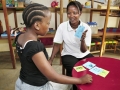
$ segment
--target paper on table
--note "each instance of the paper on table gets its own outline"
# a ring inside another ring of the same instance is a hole
[[[98,74],[101,76],[105,78],[108,74],[110,72],[108,70],[102,69],[102,71]]]
[[[78,66],[74,67],[74,69],[78,72],[86,70],[83,66]]]
[[[93,68],[96,64],[93,63],[88,61],[89,62],[84,63],[83,66],[89,69]]]
[[[103,69],[96,66],[95,67],[89,70],[91,72],[97,75],[102,72]]]

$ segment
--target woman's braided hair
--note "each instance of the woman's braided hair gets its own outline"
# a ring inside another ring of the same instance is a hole
[[[46,11],[48,10],[49,11],[48,7],[45,6],[41,4],[35,3],[31,4],[29,4],[24,10],[22,16],[24,23],[26,26],[26,27],[30,27],[37,21],[42,21],[42,18],[45,17],[46,17],[45,12]]]

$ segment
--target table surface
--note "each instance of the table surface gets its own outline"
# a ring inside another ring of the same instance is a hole
[[[102,57],[94,57],[92,58],[84,59],[75,64],[75,66],[79,66],[82,65],[88,61],[89,61],[96,64],[96,66],[97,66],[106,70],[110,71],[109,73],[105,78],[98,75],[96,75],[90,72],[89,69],[86,68],[86,70],[81,72],[76,72],[74,68],[72,71],[72,76],[75,77],[80,77],[86,74],[88,74],[92,75],[93,81],[91,84],[77,85],[78,89],[81,90],[120,90],[120,60],[112,58]]]

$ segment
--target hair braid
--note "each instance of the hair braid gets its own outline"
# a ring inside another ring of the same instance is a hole
[[[29,4],[24,10],[22,16],[24,20],[24,15],[27,11],[27,10],[36,6],[42,6],[44,5],[40,5],[36,3],[32,3],[34,4]]]
[[[44,12],[45,10],[49,10],[47,7],[41,4],[35,3],[31,4],[29,4],[24,10],[22,15],[24,23],[26,26],[27,27],[31,27],[31,25],[35,23],[37,21],[42,21],[42,18],[46,16]]]

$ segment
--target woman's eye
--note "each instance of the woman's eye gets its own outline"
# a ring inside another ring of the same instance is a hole
[[[69,12],[66,14],[71,14]]]
[[[71,15],[69,14],[77,15],[79,13],[77,12],[69,13],[69,12],[66,14]]]
[[[79,13],[77,12],[72,13],[75,14],[75,15]]]

